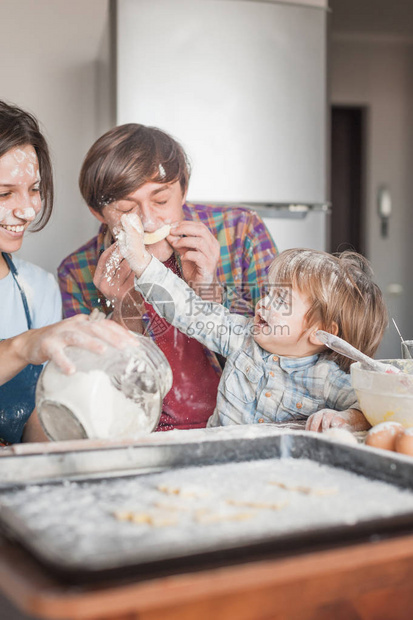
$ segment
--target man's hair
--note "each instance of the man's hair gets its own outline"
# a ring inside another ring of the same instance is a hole
[[[36,152],[39,164],[40,179],[40,191],[42,202],[42,209],[40,218],[31,228],[32,231],[39,231],[46,225],[50,218],[52,212],[54,191],[53,186],[53,172],[48,147],[45,139],[40,131],[39,124],[34,116],[16,106],[0,100],[0,157],[4,155],[11,149],[19,147],[32,146]]]
[[[100,214],[103,208],[110,203],[124,198],[148,182],[169,183],[179,181],[183,195],[187,190],[190,174],[190,166],[183,147],[171,136],[159,129],[131,123],[116,127],[108,131],[93,144],[86,156],[80,172],[79,183],[81,193],[87,205]]]
[[[338,327],[337,335],[367,355],[373,356],[379,346],[388,322],[387,311],[380,288],[373,281],[373,272],[367,260],[361,255],[355,252],[349,251],[334,255],[325,252],[307,249],[291,249],[283,252],[273,261],[269,269],[269,280],[271,285],[290,285],[308,298],[310,307],[306,315],[306,322],[309,327],[320,321],[321,329],[333,332],[334,322]],[[348,373],[352,361],[335,352],[328,350],[326,356],[334,361]]]

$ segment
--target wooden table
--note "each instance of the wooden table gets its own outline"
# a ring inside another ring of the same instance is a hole
[[[411,620],[413,616],[413,534],[400,533],[391,538],[344,544],[338,546],[242,563],[138,581],[132,579],[122,582],[108,581],[99,585],[69,586],[60,582],[33,560],[30,555],[16,545],[0,539],[0,588],[16,607],[26,613],[41,618],[71,619],[154,620],[362,620]],[[62,444],[20,444],[4,450],[2,456],[62,451]],[[67,442],[67,450],[101,447],[102,442],[83,442],[79,444]],[[3,614],[0,605],[0,619],[9,620],[9,616]],[[150,436],[145,442],[153,443],[157,437]]]
[[[413,615],[413,535],[404,535],[376,542],[367,542],[305,553],[301,555],[259,561],[142,581],[110,582],[92,586],[72,587],[60,583],[47,573],[21,549],[5,541],[0,541],[0,587],[19,609],[41,618],[99,619],[110,618],[118,620],[217,620],[221,619],[236,620],[266,619],[279,620],[390,620],[411,619]]]

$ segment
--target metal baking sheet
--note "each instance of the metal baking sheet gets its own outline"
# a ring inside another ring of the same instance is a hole
[[[126,449],[133,453],[135,458],[130,457],[131,474],[125,466],[122,475],[112,478],[103,473],[101,480],[76,473],[76,479],[67,477],[41,483],[4,482],[0,495],[0,522],[6,531],[34,554],[41,562],[66,575],[102,574],[127,568],[145,571],[152,566],[178,565],[188,559],[206,560],[215,556],[243,552],[259,548],[297,550],[309,541],[339,540],[364,535],[373,535],[413,526],[413,460],[362,447],[339,444],[312,433],[278,433],[271,429],[239,429],[229,432],[191,431],[186,442],[183,435],[152,439],[153,444],[118,449],[119,462],[124,462]]]
[[[291,430],[303,430],[303,424],[288,423],[279,425],[237,426],[180,431],[176,430],[165,433],[143,434],[139,440],[131,441],[101,441],[91,440],[56,442],[36,444],[17,444],[0,450],[0,487],[20,483],[39,482],[55,480],[129,475],[173,467],[229,461],[240,458],[254,450],[254,442],[258,439],[262,447],[262,437],[269,438]]]

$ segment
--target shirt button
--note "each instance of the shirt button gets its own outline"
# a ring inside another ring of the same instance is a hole
[[[272,358],[274,362],[277,362],[279,359],[279,357],[274,355],[273,358]]]
[[[273,371],[270,371],[269,374],[270,376],[274,377],[275,376]]]
[[[248,365],[246,368],[246,372],[249,372],[250,368]]]
[[[266,392],[265,395],[266,397],[270,397],[271,396],[271,392]]]
[[[300,402],[299,401],[296,405],[297,409],[301,409],[303,406],[304,405]]]
[[[262,418],[261,418],[257,421],[260,423],[264,423],[264,419]]]

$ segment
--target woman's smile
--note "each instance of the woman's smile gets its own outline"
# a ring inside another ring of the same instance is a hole
[[[0,224],[0,227],[6,231],[6,232],[10,233],[13,238],[18,237],[23,235],[26,227],[26,225],[8,225]]]

